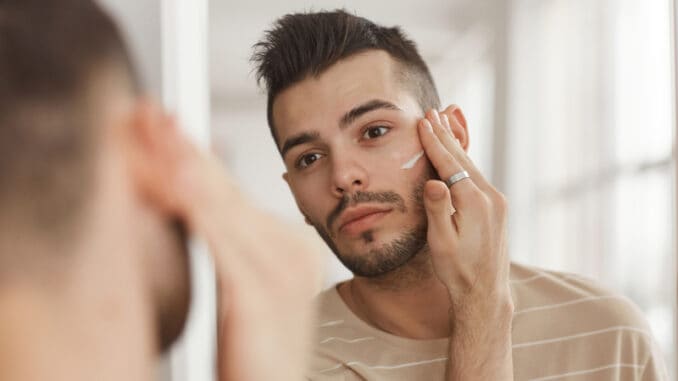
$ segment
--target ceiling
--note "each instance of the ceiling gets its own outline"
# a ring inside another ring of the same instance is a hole
[[[268,1],[261,0],[238,1],[211,0],[209,10],[209,23],[210,78],[213,108],[241,108],[262,101],[262,91],[257,87],[249,60],[251,48],[278,17],[293,12],[343,8],[387,26],[400,25],[418,43],[420,51],[427,63],[433,67],[438,62],[445,61],[455,54],[454,50],[441,48],[445,46],[459,46],[470,35],[469,31],[488,24],[482,21],[491,17],[494,1],[455,0],[450,1],[430,0],[419,0],[415,2],[399,2],[379,0],[336,0],[310,1],[306,0]]]

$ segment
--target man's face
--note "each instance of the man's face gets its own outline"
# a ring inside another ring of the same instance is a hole
[[[307,222],[313,225],[343,263],[355,274],[361,276],[376,276],[384,274],[404,264],[425,246],[426,220],[421,194],[425,181],[434,177],[434,171],[424,155],[410,168],[402,167],[423,152],[415,126],[424,113],[398,77],[398,65],[386,52],[374,50],[352,56],[337,63],[317,77],[310,77],[279,94],[273,105],[273,117],[287,171],[285,177]]]

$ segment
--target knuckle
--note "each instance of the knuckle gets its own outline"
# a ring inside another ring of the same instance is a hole
[[[469,193],[469,197],[477,207],[483,210],[488,210],[490,205],[490,201],[486,194],[482,192],[479,188],[474,186],[470,189]]]
[[[500,210],[504,211],[507,209],[508,205],[507,199],[505,195],[503,193],[499,192],[494,192],[492,198],[493,203],[498,210]]]

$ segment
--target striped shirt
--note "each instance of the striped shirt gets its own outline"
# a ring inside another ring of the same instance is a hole
[[[587,381],[626,380],[667,380],[665,369],[647,324],[638,308],[626,298],[601,287],[590,280],[574,275],[541,270],[512,263],[511,270],[511,287],[515,309],[512,331],[514,380],[566,380]],[[416,340],[396,336],[372,327],[353,314],[334,287],[319,294],[320,316],[312,364],[307,378],[314,381],[327,380],[443,380],[448,359],[448,339]]]

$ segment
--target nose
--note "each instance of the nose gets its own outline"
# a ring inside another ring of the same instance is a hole
[[[366,170],[357,158],[345,154],[341,158],[335,157],[332,164],[333,165],[332,180],[332,192],[335,197],[340,198],[347,194],[350,194],[367,189],[368,183],[368,175]]]

